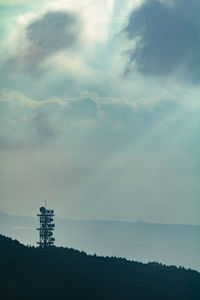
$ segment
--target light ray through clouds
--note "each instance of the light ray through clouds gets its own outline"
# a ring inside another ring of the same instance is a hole
[[[198,72],[199,64],[198,56],[199,43],[189,44],[200,30],[196,17],[197,1],[193,0],[190,5],[190,18],[184,13],[187,5],[186,1],[164,1],[124,1],[120,0],[104,1],[86,0],[82,1],[49,1],[21,3],[20,9],[11,8],[14,2],[10,1],[8,6],[2,2],[3,10],[9,12],[4,20],[3,44],[0,68],[1,76],[0,112],[1,118],[0,145],[2,161],[0,210],[16,214],[31,215],[44,199],[49,199],[59,216],[86,219],[105,219],[142,220],[158,222],[187,223],[196,224],[200,222],[198,216],[200,191],[199,182],[200,171],[199,142],[200,137]],[[154,15],[158,10],[163,13],[158,25]],[[163,31],[168,35],[171,46],[163,42]],[[181,33],[177,41],[172,34],[173,29]],[[187,44],[184,51],[177,47],[181,38],[181,44]],[[171,49],[177,49],[176,57],[171,53]],[[155,47],[160,53],[156,56]]]

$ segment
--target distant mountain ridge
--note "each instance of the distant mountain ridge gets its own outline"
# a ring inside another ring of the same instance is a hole
[[[84,251],[90,254],[96,253],[97,255],[106,256],[124,257],[128,259],[140,261],[144,262],[155,261],[169,265],[183,266],[189,268],[200,270],[200,226],[190,225],[166,224],[159,224],[143,222],[101,221],[88,221],[55,218],[56,227],[55,230],[56,246],[66,246]],[[36,245],[38,238],[38,233],[35,229],[38,225],[37,218],[13,216],[0,213],[0,233],[4,234],[13,238],[19,239],[24,244]]]
[[[65,248],[53,248],[45,252],[37,248],[25,246],[4,236],[0,235],[0,258],[1,286],[0,293],[1,299],[11,300],[12,299],[19,300],[62,299],[113,300],[188,300],[196,300],[200,299],[200,274],[196,271],[185,270],[185,268],[167,267],[157,263],[145,264],[114,258],[90,256],[76,250]]]

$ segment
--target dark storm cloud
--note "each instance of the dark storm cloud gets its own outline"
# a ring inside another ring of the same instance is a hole
[[[36,56],[36,58],[41,58],[57,51],[73,45],[77,42],[77,32],[76,28],[77,24],[77,19],[72,15],[68,13],[60,12],[48,12],[43,16],[39,19],[31,23],[26,29],[26,34],[27,38],[30,43],[29,51],[31,56]]]
[[[80,31],[80,23],[78,18],[74,15],[70,13],[64,12],[55,12],[51,11],[32,21],[25,29],[25,37],[27,46],[21,48],[17,55],[9,58],[4,66],[5,74],[11,74],[17,72],[27,72],[32,75],[36,73],[37,75],[41,72],[40,67],[41,63],[47,58],[57,52],[67,48],[70,49],[79,43]],[[19,39],[18,44],[22,43]],[[17,38],[20,39],[20,36]]]
[[[191,80],[200,80],[200,20],[199,18],[200,4],[199,0],[193,0],[189,1],[185,0],[170,1],[148,0],[138,10],[133,12],[130,16],[128,25],[125,30],[130,40],[138,37],[142,38],[135,48],[129,52],[131,61],[135,61],[139,71],[146,75],[168,75],[180,68],[184,69],[185,76]]]

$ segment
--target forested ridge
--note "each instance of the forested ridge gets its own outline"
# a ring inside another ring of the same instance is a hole
[[[150,263],[146,264],[128,261],[122,258],[89,256],[86,253],[71,249],[59,247],[55,247],[47,251],[42,251],[38,248],[21,245],[18,241],[0,235],[0,247],[1,299],[3,300],[18,299],[22,300],[43,299],[94,299],[124,300],[128,299],[135,300],[139,299],[152,300],[160,299],[161,300],[169,299],[186,300],[200,300],[200,273],[192,270],[187,270],[181,267],[167,266],[156,263]]]

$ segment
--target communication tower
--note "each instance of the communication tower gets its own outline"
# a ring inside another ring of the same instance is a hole
[[[53,232],[55,225],[53,222],[54,212],[53,210],[46,209],[46,207],[40,207],[40,213],[36,215],[39,217],[40,225],[40,227],[36,229],[39,231],[39,239],[41,239],[37,243],[41,249],[46,249],[52,246],[53,246],[55,239],[53,236]]]

